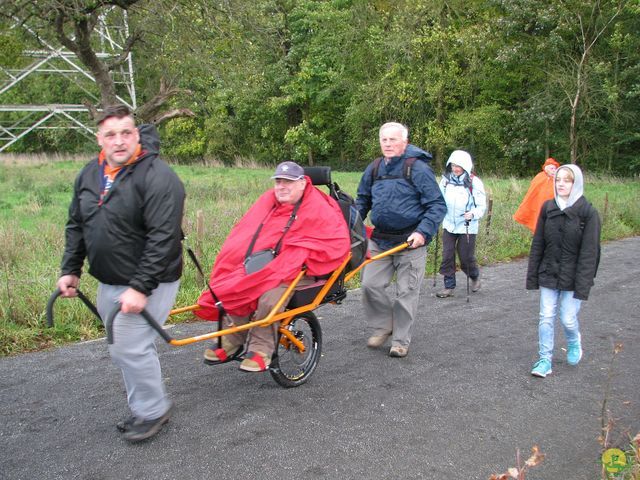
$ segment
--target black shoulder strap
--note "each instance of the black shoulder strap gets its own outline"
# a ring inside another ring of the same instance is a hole
[[[585,199],[585,203],[584,204],[581,208],[578,213],[578,215],[580,219],[580,228],[583,229],[589,216],[592,214],[592,210],[594,210],[593,206],[590,202]]]
[[[413,183],[411,177],[412,169],[414,164],[417,160],[417,158],[415,157],[410,157],[405,160],[403,166],[403,175],[406,180],[411,184],[413,185]]]
[[[272,251],[276,257],[279,254],[282,244],[283,239],[287,232],[290,228],[293,222],[297,217],[297,213],[299,209],[303,199],[304,198],[300,198],[296,203],[294,207],[287,223],[280,238]],[[267,217],[275,210],[276,206],[274,206],[267,215],[263,221],[258,227],[253,237],[251,242],[245,255],[245,260],[253,253],[253,249],[262,228]]]
[[[372,181],[371,183],[375,182],[377,178],[380,165],[383,159],[383,157],[379,157],[374,160],[371,174],[372,176]]]
[[[580,220],[580,227],[581,231],[585,231],[584,230],[588,217],[595,213],[597,214],[597,211],[589,201],[588,202],[585,197],[585,203],[578,213]],[[598,270],[601,257],[601,247],[598,243],[598,249],[596,255],[596,263],[595,267],[594,278],[596,275]]]
[[[415,157],[411,157],[404,160],[403,165],[403,176],[412,186],[413,184],[411,177],[412,169],[414,164],[418,159]],[[372,183],[378,179],[378,173],[380,165],[384,157],[380,157],[374,160],[372,170]],[[394,177],[387,177],[390,178],[396,178]]]
[[[473,180],[475,176],[473,172],[470,172],[467,177],[468,181],[468,187],[469,193],[472,199],[474,207],[478,207],[477,206],[473,192]]]

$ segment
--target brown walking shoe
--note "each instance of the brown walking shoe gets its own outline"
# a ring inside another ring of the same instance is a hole
[[[436,293],[436,297],[440,298],[444,298],[453,297],[454,295],[454,289],[453,289],[446,288]]]
[[[397,346],[392,346],[389,352],[389,356],[391,357],[395,357],[399,358],[406,357],[408,353],[408,347],[396,345]]]
[[[383,345],[390,336],[391,335],[390,333],[386,333],[386,334],[370,336],[367,341],[367,346],[370,348],[377,348]]]

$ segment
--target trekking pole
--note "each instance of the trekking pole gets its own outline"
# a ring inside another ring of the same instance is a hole
[[[466,302],[469,303],[469,294],[470,290],[469,281],[469,267],[470,269],[469,260],[469,227],[470,221],[466,219],[465,220],[465,225],[467,245],[467,249],[466,268],[466,293],[467,297],[466,298]]]
[[[433,280],[433,287],[437,286],[436,285],[436,281],[437,261],[438,253],[439,233],[439,228],[436,232],[435,241],[434,263]]]

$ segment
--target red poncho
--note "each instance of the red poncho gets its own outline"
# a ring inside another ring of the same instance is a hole
[[[548,200],[554,198],[554,178],[548,176],[544,169],[547,165],[553,164],[557,167],[560,165],[554,159],[548,158],[542,166],[543,171],[537,174],[531,182],[528,190],[513,217],[515,221],[525,226],[534,234],[538,217],[543,203]]]
[[[232,229],[216,259],[210,278],[210,284],[215,294],[222,303],[227,313],[236,316],[246,316],[256,310],[259,297],[267,291],[294,279],[303,265],[307,265],[307,275],[318,276],[331,273],[343,262],[350,250],[350,240],[349,231],[340,208],[336,201],[312,185],[307,176],[307,181],[302,202],[297,213],[297,217],[284,237],[279,255],[260,271],[247,275],[243,264],[248,247],[259,225],[266,220],[254,246],[253,252],[275,247],[294,208],[292,204],[281,204],[276,201],[274,191],[270,190],[263,194]],[[218,312],[209,291],[204,290],[197,302],[202,308],[194,313],[204,320],[218,320]]]

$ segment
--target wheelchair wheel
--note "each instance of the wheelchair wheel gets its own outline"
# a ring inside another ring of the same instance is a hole
[[[295,317],[291,323],[286,327],[292,332],[294,336],[304,344],[305,348],[303,353],[284,336],[280,335],[277,352],[270,367],[270,373],[276,382],[285,388],[296,387],[307,381],[314,371],[321,355],[322,338],[320,324],[313,312],[306,312]]]

